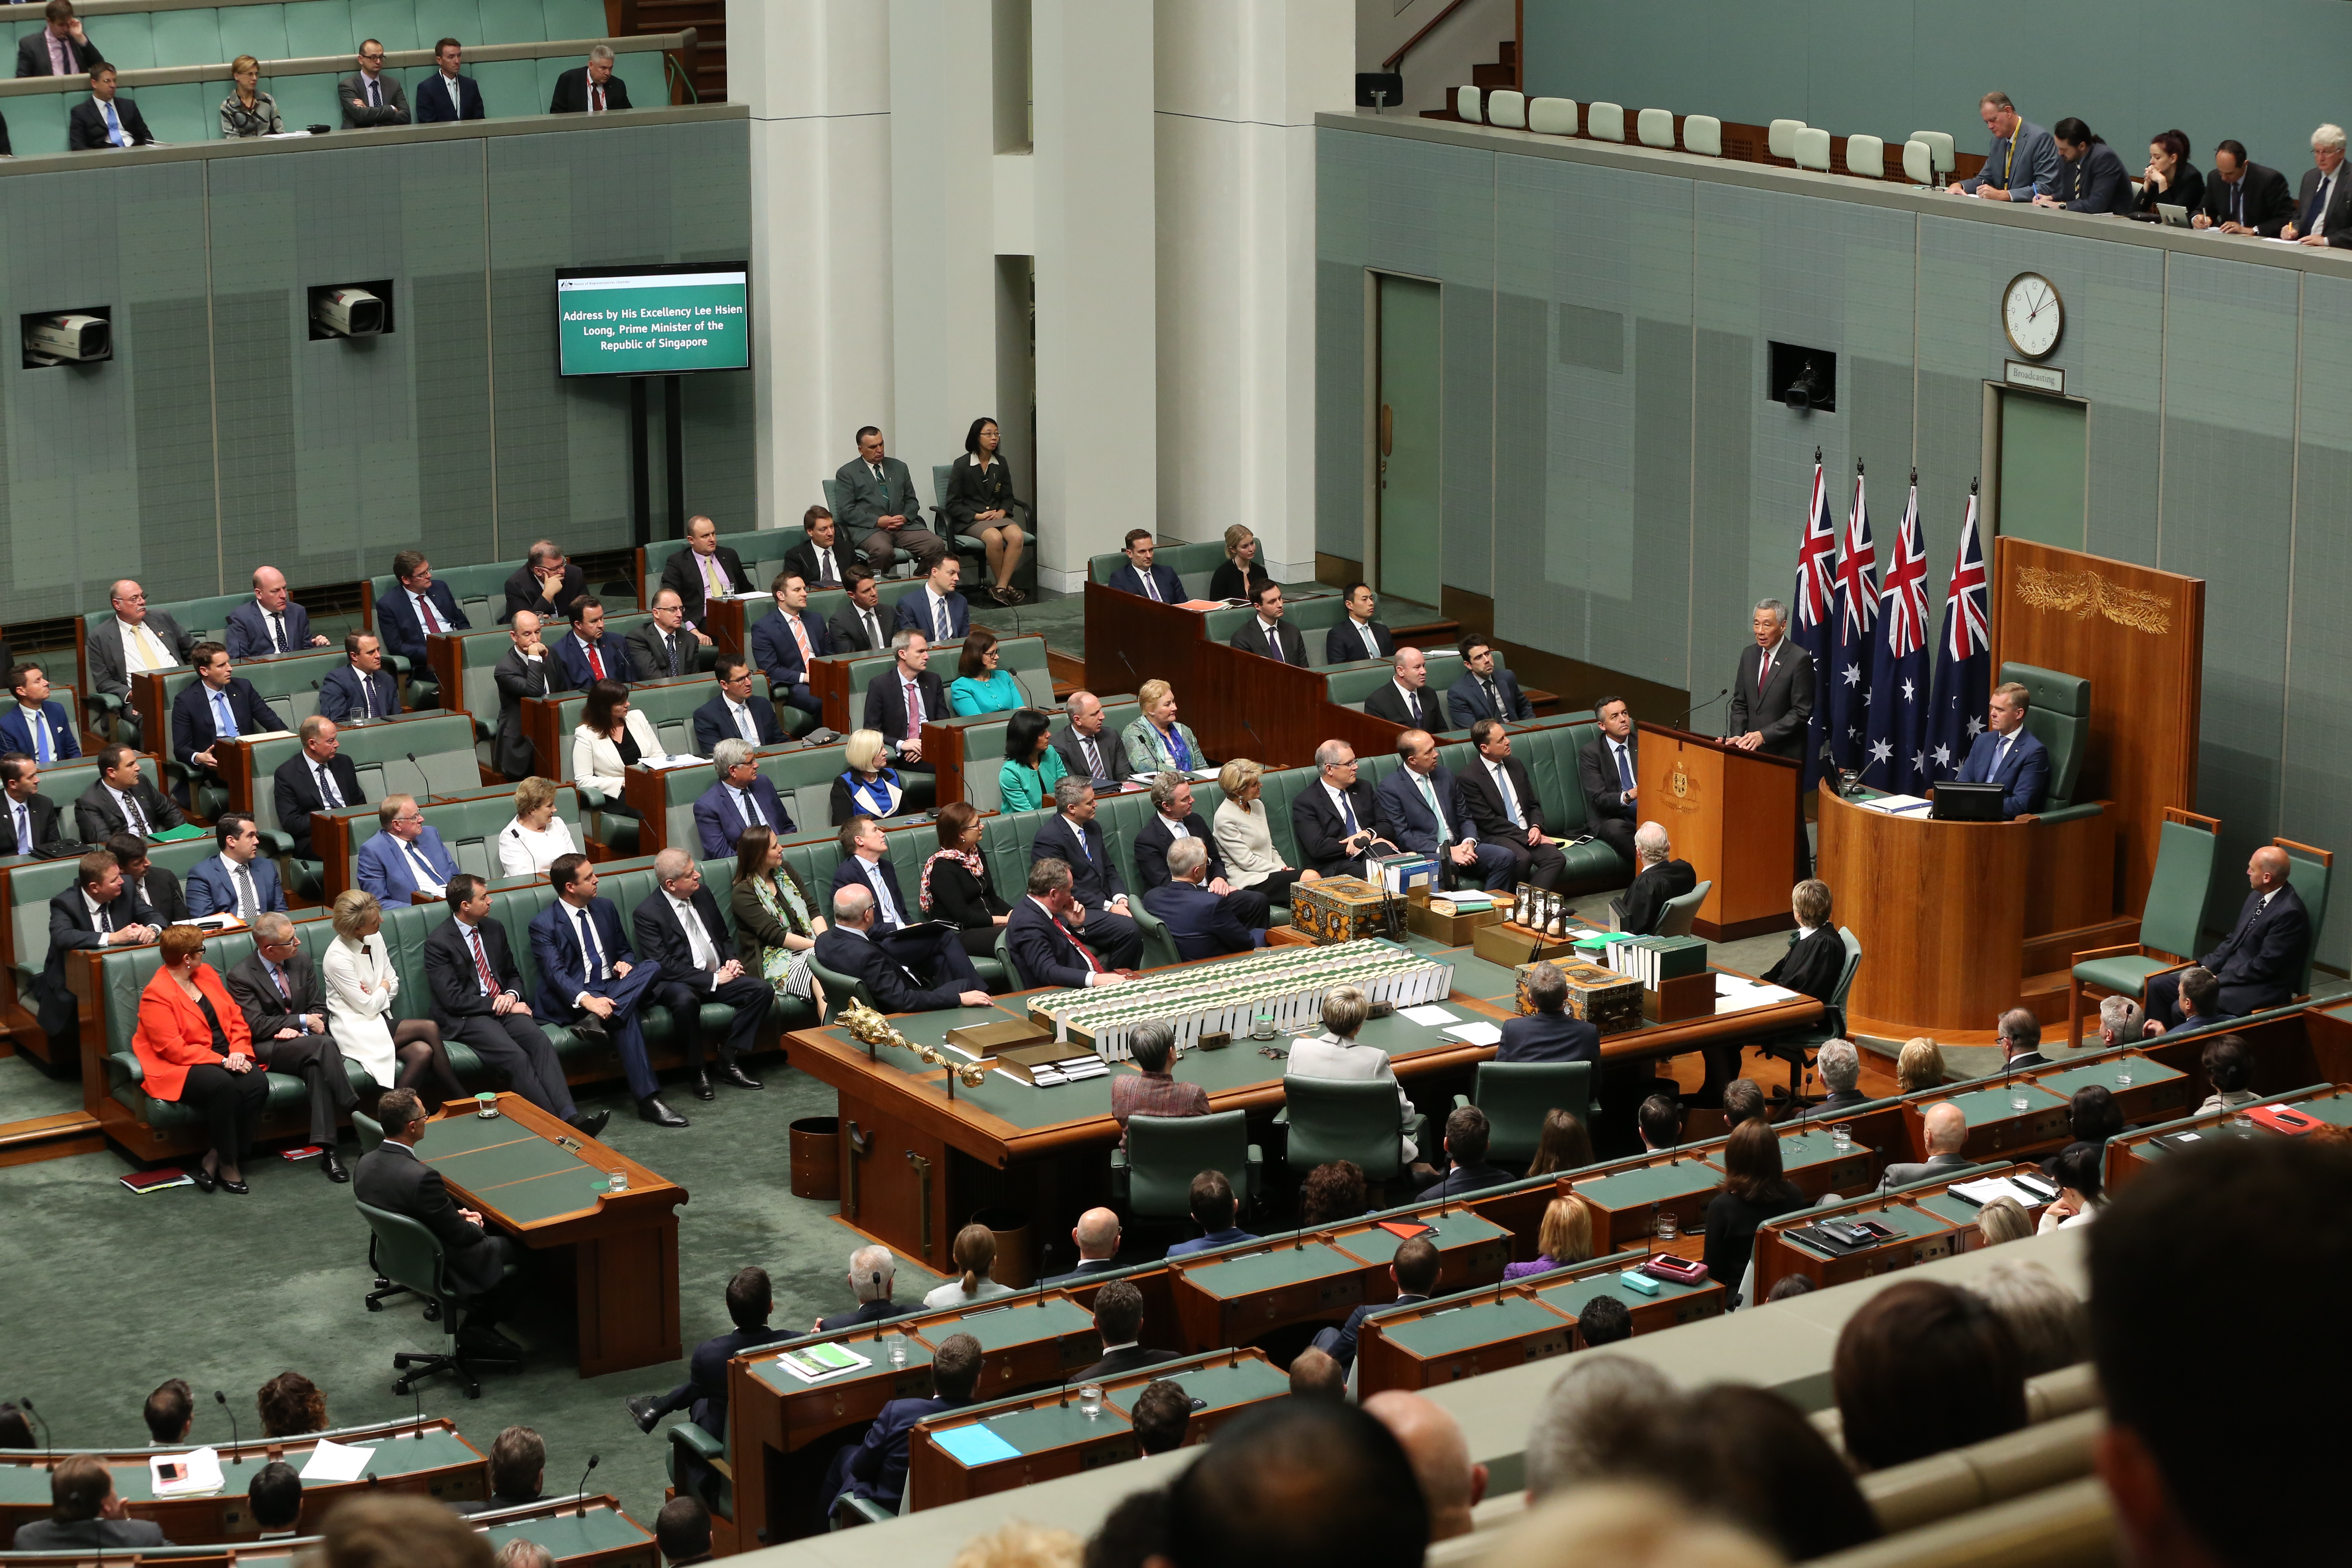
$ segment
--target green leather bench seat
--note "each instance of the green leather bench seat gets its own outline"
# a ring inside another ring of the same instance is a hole
[[[1330,700],[1361,710],[1368,696],[1393,681],[1394,667],[1391,660],[1370,660],[1327,666],[1327,689]],[[1457,648],[1440,648],[1426,651],[1428,679],[1424,693],[1438,716],[1433,721],[1441,725],[1447,721],[1444,718],[1444,691],[1462,675],[1465,664]]]
[[[1160,534],[1155,550],[1154,563],[1176,573],[1189,595],[1197,598],[1207,597],[1210,583],[1218,568],[1226,563],[1226,555],[1221,541],[1195,544],[1180,542]],[[1094,555],[1089,558],[1089,575],[1094,582],[1108,585],[1119,568],[1129,563],[1123,550]]]
[[[878,579],[877,619],[887,635],[894,623],[898,601],[909,594],[922,592],[926,579]],[[808,611],[822,624],[827,623],[849,601],[845,590],[811,590]],[[746,657],[750,653],[752,634],[759,624],[775,612],[775,601],[772,592],[759,598],[744,602],[744,630]],[[765,589],[772,578],[772,574],[757,584]],[[943,679],[952,678],[952,666],[943,674]],[[985,610],[986,605],[975,605],[975,614]]]
[[[473,797],[423,805],[419,808],[426,825],[436,831],[462,870],[492,880],[504,875],[499,866],[498,837],[515,816],[513,793],[509,788],[477,793]],[[560,788],[557,795],[556,816],[569,826],[574,843],[583,843],[579,795],[574,789]],[[354,855],[382,830],[381,816],[374,809],[359,808],[352,818],[351,837]]]
[[[480,788],[472,718],[463,712],[427,710],[398,719],[339,726],[340,755],[351,759],[367,803],[379,803],[387,793],[405,793],[420,796],[447,794],[472,794]],[[256,784],[253,814],[273,855],[291,856],[292,841],[278,819],[273,776],[276,769],[302,749],[298,736],[257,742],[252,748]]]
[[[1000,713],[950,721],[962,732],[964,748],[963,798],[983,813],[1001,810],[1002,801],[999,776],[1004,755],[1004,741],[1011,715]],[[1118,735],[1141,714],[1133,696],[1114,696],[1104,703],[1106,731]],[[1066,726],[1066,721],[1057,717],[1052,728],[1057,732]]]
[[[787,553],[805,540],[805,531],[799,523],[779,528],[720,533],[716,537],[719,547],[734,551],[753,589],[767,594],[774,576],[783,569]],[[684,539],[650,542],[640,548],[639,605],[649,606],[669,561],[690,547]]]
[[[1050,707],[1054,701],[1054,685],[1047,661],[1047,647],[1044,637],[1034,635],[1003,638],[1000,643],[1000,668],[1014,675],[1027,694],[1027,705]],[[895,663],[895,653],[828,656],[836,659],[847,658],[851,728],[861,725],[866,689],[875,677],[888,670]],[[948,686],[957,679],[963,644],[960,641],[931,644],[926,668]]]

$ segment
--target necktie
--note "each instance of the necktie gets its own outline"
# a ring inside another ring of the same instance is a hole
[[[1104,966],[1083,942],[1079,942],[1068,929],[1064,926],[1057,916],[1052,916],[1053,922],[1081,957],[1090,973],[1105,973]]]
[[[1437,825],[1439,844],[1442,848],[1452,841],[1450,825],[1444,813],[1439,804],[1434,791],[1426,775],[1414,772],[1412,775],[1425,803],[1429,807]]]
[[[798,616],[787,614],[784,618],[791,630],[801,655],[804,670],[809,660],[814,657],[805,628]]]
[[[923,710],[917,685],[911,678],[904,680],[905,705],[907,711],[907,721],[905,739],[910,742],[919,740]]]
[[[740,789],[737,793],[739,803],[739,816],[746,826],[763,825],[772,827],[773,824],[767,824],[763,813],[759,807],[750,791]]]
[[[1107,777],[1096,739],[1092,737],[1087,737],[1081,742],[1090,770],[1090,776],[1096,778]]]
[[[1497,764],[1489,764],[1502,797],[1507,820],[1515,826],[1524,828],[1525,825],[1511,782],[1505,769]]]
[[[1072,832],[1083,857],[1091,867],[1093,862],[1090,846],[1087,841],[1087,835],[1082,827],[1074,827]]]
[[[675,911],[688,942],[691,958],[698,971],[707,973],[713,973],[720,967],[716,950],[709,940],[708,929],[704,924],[698,912],[690,902],[674,905]]]
[[[424,629],[428,633],[438,633],[444,629],[437,618],[428,595],[417,595],[416,601]]]
[[[1621,742],[1612,742],[1615,752],[1622,790],[1630,791],[1635,787],[1626,747]]]
[[[236,738],[238,733],[232,711],[224,692],[216,689],[211,693],[215,713],[216,734],[222,738]]]
[[[1769,651],[1766,651],[1759,657],[1759,668],[1757,687],[1759,697],[1762,696],[1765,688],[1768,683],[1773,662],[1773,654]]]
[[[110,132],[109,140],[112,144],[128,147],[131,142],[121,125],[113,104],[110,101],[102,106]]]
[[[2004,768],[2013,742],[2013,738],[2005,736],[1998,752],[1992,772],[1992,779],[1996,782]]]
[[[370,719],[376,717],[374,710],[373,682],[364,672],[359,672],[362,691],[363,717]]]
[[[1147,596],[1156,602],[1163,602],[1158,591],[1156,582],[1156,572],[1146,571],[1139,574]]]
[[[728,589],[721,580],[715,553],[702,558],[707,597],[723,597]]]
[[[1425,721],[1421,704],[1420,694],[1416,691],[1410,691],[1405,694],[1407,710],[1416,728],[1426,728]]]
[[[756,726],[747,707],[738,706],[733,709],[739,733],[746,742],[756,746],[759,742]]]
[[[878,861],[866,864],[866,876],[872,888],[886,921],[890,929],[895,929],[901,923],[895,901],[890,895],[888,887],[880,873]]]
[[[669,673],[674,677],[682,673],[679,639],[673,636],[665,636],[663,639],[667,651],[667,662]]]
[[[859,617],[865,630],[867,646],[871,650],[879,651],[883,646],[876,621],[871,611],[860,609]]]
[[[944,599],[934,599],[938,640],[946,641],[952,639],[948,611]]]
[[[1284,661],[1284,654],[1278,634],[1279,630],[1279,623],[1267,625],[1265,634],[1269,647],[1270,656],[1278,662]]]
[[[2333,175],[2323,177],[2315,192],[2313,199],[2302,226],[2305,234],[2316,233],[2326,209]]]
[[[602,680],[605,677],[599,649],[593,644],[585,644],[586,658],[593,679]]]
[[[62,76],[75,74],[68,58],[65,40],[50,34],[48,40],[54,75]]]
[[[345,804],[341,797],[328,767],[324,764],[316,764],[320,788],[320,796],[324,809],[339,809]]]
[[[1338,795],[1347,832],[1350,837],[1360,831],[1357,817],[1347,792],[1339,791]]]
[[[1491,716],[1500,720],[1505,716],[1495,681],[1490,678],[1482,678],[1481,681],[1490,710]]]
[[[415,841],[404,842],[404,848],[416,874],[421,890],[440,885],[443,879],[422,853],[419,846]]]
[[[2245,179],[2242,176],[2231,187],[2232,221],[2243,225],[2243,200]]]
[[[591,113],[601,112],[604,110],[604,88],[600,85],[591,85]]]
[[[270,618],[273,627],[274,650],[280,653],[289,651],[282,613],[273,613]]]
[[[380,83],[376,79],[369,79],[366,83],[368,95],[370,108],[380,108],[382,103]]]
[[[238,891],[239,905],[237,912],[240,919],[249,925],[257,910],[257,897],[252,880],[249,865],[239,865],[236,871]]]
[[[118,797],[125,809],[127,822],[135,835],[143,838],[148,836],[148,826],[139,804],[132,795],[119,793]]]
[[[27,716],[26,726],[33,735],[37,760],[45,765],[53,760],[50,732],[45,713],[37,710]]]
[[[164,668],[173,662],[161,642],[142,622],[135,629],[134,639],[139,645],[145,662],[142,668],[150,669]]]
[[[33,843],[27,807],[23,802],[15,803],[16,852],[21,855],[29,853]]]
[[[595,938],[593,922],[585,908],[576,911],[579,931],[589,980],[598,981],[607,978],[604,956]]]
[[[488,960],[485,947],[478,928],[469,929],[468,933],[483,995],[494,994],[497,988],[494,973]]]
[[[452,77],[444,78],[454,113],[462,120],[462,103],[458,79]]]
[[[819,572],[819,586],[823,588],[832,588],[838,585],[835,568],[833,552],[828,548],[817,551]]]
[[[275,964],[268,964],[268,967],[278,988],[280,992],[281,997],[290,1007],[292,1000],[289,988],[282,968]],[[298,1024],[304,1033],[308,1031],[307,1021],[298,1020]]]

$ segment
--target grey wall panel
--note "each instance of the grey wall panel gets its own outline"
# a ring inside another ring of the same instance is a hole
[[[1543,536],[1548,500],[1549,384],[1552,360],[1547,324],[1553,311],[1548,300],[1503,292],[1496,297],[1494,548],[1494,577],[1509,578],[1531,557]]]
[[[1489,288],[1448,284],[1441,291],[1441,482],[1442,572],[1445,584],[1482,595],[1494,593],[1496,381],[1495,292]]]
[[[2277,833],[2298,841],[2341,849],[2352,847],[2352,618],[2344,615],[2344,584],[2352,581],[2352,532],[2344,524],[2352,514],[2352,281],[2309,277],[2303,290],[2299,374],[2302,439],[2298,450],[2285,720],[2282,729],[2283,774]],[[2330,921],[2321,938],[2320,961],[2342,969],[2352,963],[2352,920]]]
[[[1365,339],[1369,328],[1363,268],[1318,259],[1316,269],[1317,303],[1316,386],[1317,517],[1315,536],[1317,551],[1355,560],[1366,559],[1364,405],[1366,400]],[[1333,203],[1328,191],[1318,197],[1318,210],[1329,212]]]
[[[477,269],[420,275],[410,279],[408,296],[414,306],[411,352],[415,359],[414,509],[409,538],[433,560],[449,564],[518,558],[532,531],[504,510],[509,491],[494,483],[488,306],[483,271]],[[389,552],[376,548],[367,554],[368,576],[389,572]]]
[[[357,576],[357,544],[370,531],[354,514],[341,531],[346,546],[325,560],[303,557],[299,540],[296,447],[299,427],[293,361],[296,348],[288,322],[304,309],[300,291],[282,288],[216,294],[212,305],[216,340],[236,347],[215,366],[215,418],[222,460],[222,513],[229,522],[221,530],[222,583],[206,592],[233,592],[248,580],[252,566],[276,563],[296,584],[313,580],[321,564],[331,577]],[[151,598],[190,597],[174,580],[169,590],[151,584]]]
[[[1743,333],[1702,326],[1696,335],[1693,479],[1696,548],[1691,562],[1691,671],[1687,684],[1697,701],[1731,683],[1753,603],[1767,596],[1789,601],[1797,527],[1804,510],[1801,494],[1790,505],[1776,495],[1761,506],[1754,487],[1754,426],[1762,404],[1760,354],[1755,339]],[[1694,717],[1696,725],[1709,733],[1720,730],[1726,714],[1724,703]]]

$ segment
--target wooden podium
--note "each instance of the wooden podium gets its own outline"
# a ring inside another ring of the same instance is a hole
[[[1695,933],[1712,941],[1731,941],[1794,927],[1790,897],[1794,879],[1801,765],[1794,760],[1738,749],[1722,741],[1646,722],[1639,725],[1637,817],[1659,822],[1669,832],[1676,857],[1689,861],[1701,879],[1714,883],[1694,922]]]

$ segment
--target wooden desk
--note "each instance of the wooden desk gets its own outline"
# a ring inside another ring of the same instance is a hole
[[[1791,1273],[1804,1273],[1821,1287],[1842,1284],[1950,1256],[1965,1249],[1969,1229],[1922,1205],[1923,1189],[1884,1199],[1869,1199],[1834,1210],[1814,1209],[1769,1221],[1757,1233],[1754,1260],[1756,1299],[1763,1300],[1779,1279]],[[1874,1221],[1898,1233],[1895,1240],[1836,1255],[1796,1238],[1791,1233],[1825,1218]]]
[[[1679,729],[1643,722],[1638,781],[1643,816],[1658,820],[1670,831],[1675,849],[1712,886],[1693,923],[1694,932],[1711,941],[1730,941],[1793,928],[1789,890],[1801,823],[1798,802],[1802,763],[1759,751],[1750,752]]]
[[[1676,1217],[1678,1232],[1686,1234],[1702,1224],[1704,1211],[1724,1179],[1719,1165],[1678,1151],[1632,1165],[1571,1180],[1571,1190],[1593,1205],[1607,1223],[1606,1237],[1595,1236],[1594,1243],[1617,1248],[1646,1245],[1654,1235],[1656,1217],[1669,1214]]]
[[[564,1568],[662,1568],[662,1561],[653,1534],[622,1510],[614,1497],[602,1494],[588,1498],[530,1505],[471,1518],[468,1522],[482,1530],[494,1554],[513,1539],[528,1540],[546,1549]]]
[[[688,1200],[686,1190],[593,1140],[588,1140],[514,1092],[498,1096],[499,1119],[486,1121],[463,1109],[431,1121],[416,1153],[441,1173],[455,1198],[530,1248],[571,1248],[576,1284],[579,1375],[587,1377],[679,1359],[677,1207]],[[628,1191],[613,1194],[603,1185],[610,1172],[626,1173]]]
[[[2159,1160],[2218,1142],[2266,1139],[2283,1136],[2248,1120],[2242,1108],[2190,1117],[2120,1135],[2108,1142],[2103,1180],[2110,1193],[2127,1184]],[[2315,1085],[2267,1098],[2259,1103],[2288,1105],[2336,1125],[2352,1125],[2352,1087]]]
[[[1277,1244],[1172,1259],[1178,1315],[1189,1351],[1249,1343],[1263,1335],[1294,1323],[1341,1320],[1365,1299],[1365,1260],[1326,1241],[1300,1237]]]
[[[1542,1304],[1528,1287],[1512,1284],[1467,1301],[1455,1298],[1414,1304],[1368,1319],[1359,1329],[1355,1367],[1359,1400],[1391,1389],[1418,1390],[1564,1354],[1575,1344],[1575,1319]]]
[[[1924,1162],[1927,1157],[1924,1128],[1925,1110],[1936,1103],[1951,1103],[1959,1108],[1968,1125],[1968,1139],[1960,1152],[1974,1163],[2054,1151],[2072,1140],[2068,1099],[2021,1076],[2007,1084],[1991,1079],[1983,1087],[1968,1087],[1949,1095],[1922,1096],[1903,1101],[1912,1161]]]

